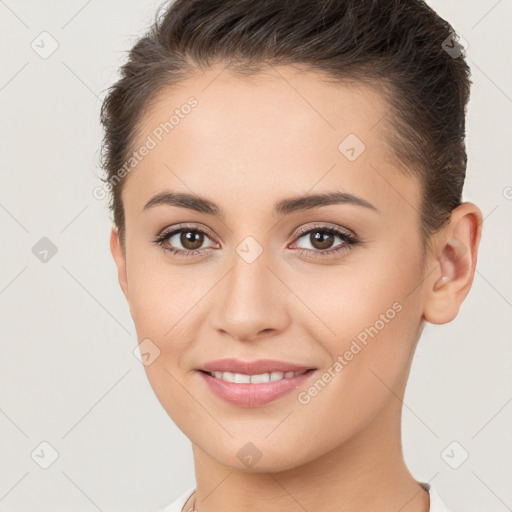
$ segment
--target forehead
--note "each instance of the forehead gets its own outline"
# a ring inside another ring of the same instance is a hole
[[[162,90],[141,118],[135,150],[151,139],[151,149],[129,174],[122,200],[129,201],[140,211],[150,195],[158,193],[165,187],[217,198],[220,202],[238,197],[242,202],[257,194],[261,208],[268,208],[278,197],[330,189],[343,190],[362,196],[374,204],[397,199],[397,188],[410,197],[418,197],[415,183],[397,171],[397,163],[383,136],[389,106],[382,95],[374,88],[357,83],[336,84],[328,81],[320,74],[307,72],[288,66],[275,67],[251,77],[236,76],[221,66],[214,66],[206,71],[197,73],[176,85]]]

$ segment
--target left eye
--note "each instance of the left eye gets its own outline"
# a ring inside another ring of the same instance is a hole
[[[357,242],[356,238],[349,234],[337,229],[329,227],[315,227],[303,233],[296,239],[300,241],[302,239],[312,246],[311,248],[302,246],[298,247],[304,250],[322,253],[327,252],[334,252],[341,250],[347,246],[355,245]],[[343,242],[334,248],[332,247],[336,238],[340,239]]]

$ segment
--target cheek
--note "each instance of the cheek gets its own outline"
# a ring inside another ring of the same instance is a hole
[[[310,325],[319,333],[325,331],[325,340],[333,339],[333,347],[338,348],[338,340],[350,340],[376,324],[381,336],[386,332],[398,336],[396,329],[401,332],[407,320],[416,324],[420,319],[416,317],[419,311],[418,296],[413,291],[421,281],[421,262],[416,250],[410,248],[405,251],[390,247],[374,247],[370,250],[362,251],[336,266],[312,268],[308,271],[300,272],[302,277],[295,280],[294,292],[307,303],[315,317],[315,324]],[[397,309],[401,309],[407,314],[401,314]]]
[[[193,337],[189,329],[189,322],[194,304],[198,301],[198,292],[186,286],[183,279],[176,280],[177,271],[166,265],[133,254],[128,269],[128,275],[132,315],[139,343],[146,343],[150,339],[153,361],[144,367],[149,382],[157,398],[172,419],[179,425],[190,415],[198,414],[185,389],[181,369],[182,362]],[[157,346],[156,350],[151,343]]]
[[[363,402],[369,411],[390,394],[387,386],[392,388],[399,383],[407,372],[419,331],[422,318],[422,308],[418,293],[411,292],[421,281],[421,259],[416,249],[412,247],[405,249],[399,243],[396,250],[390,245],[387,250],[367,252],[365,256],[349,262],[322,274],[317,270],[315,274],[305,273],[296,295],[308,298],[308,304],[315,315],[307,325],[312,337],[320,341],[333,362],[341,358],[343,369],[339,373],[332,388],[340,392],[332,399],[344,402],[345,407],[360,407]]]
[[[165,279],[159,278],[152,269],[134,265],[128,272],[129,277],[130,297],[132,312],[134,323],[138,333],[143,337],[156,338],[161,338],[172,326],[172,307],[169,298],[172,292],[170,287],[165,283]]]
[[[161,356],[157,358],[151,368],[145,367],[152,380],[158,377],[167,382],[169,375],[153,373],[155,368],[166,368],[174,374],[181,371],[181,366],[187,366],[186,358],[198,338],[198,332],[208,315],[208,293],[218,279],[208,268],[193,265],[181,266],[172,265],[162,257],[150,257],[142,253],[132,255],[128,268],[128,278],[132,316],[139,342],[148,338],[157,346]]]
[[[368,283],[334,288],[330,289],[329,300],[323,299],[324,308],[316,313],[334,331],[335,336],[326,331],[318,321],[311,325],[311,336],[318,340],[329,354],[331,365],[322,369],[319,380],[303,393],[300,399],[306,419],[308,415],[316,417],[309,434],[314,435],[317,424],[326,425],[325,435],[322,441],[326,450],[334,442],[339,442],[350,437],[378,416],[384,408],[397,406],[401,402],[395,398],[401,394],[401,388],[408,373],[420,318],[419,309],[411,294],[407,299],[408,288],[388,274],[376,274]],[[407,279],[407,273],[401,272],[403,279]],[[309,422],[305,419],[306,430]]]
[[[133,318],[137,331],[146,337],[164,338],[171,329],[193,304],[194,292],[193,288],[187,286],[183,276],[187,272],[173,267],[165,263],[164,257],[155,250],[147,251],[140,249],[134,249],[127,257],[127,272],[130,300]]]

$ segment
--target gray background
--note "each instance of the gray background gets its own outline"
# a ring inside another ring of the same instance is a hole
[[[132,353],[137,343],[128,307],[121,292],[108,245],[110,222],[106,199],[97,201],[91,192],[99,183],[98,159],[101,136],[99,109],[105,90],[117,77],[117,69],[126,52],[151,20],[159,1],[84,0],[58,1],[0,0],[1,64],[0,68],[1,144],[0,228],[2,239],[0,278],[1,346],[0,365],[0,511],[140,511],[161,508],[195,483],[190,443],[163,411],[146,379],[143,367]],[[510,223],[512,208],[511,140],[512,96],[512,0],[435,1],[429,2],[469,44],[467,51],[474,82],[468,116],[467,137],[469,161],[465,198],[479,205],[486,219],[474,285],[456,320],[444,326],[427,325],[416,355],[404,403],[403,438],[406,460],[416,479],[431,482],[454,511],[512,511],[512,383],[510,378],[512,317],[512,242]],[[58,250],[43,263],[32,250],[46,236]],[[59,44],[56,52],[44,59],[31,46],[33,41],[48,50],[51,42],[44,30]],[[60,455],[47,470],[39,466],[50,462],[51,449],[40,442],[47,441]],[[466,451],[470,457],[457,469],[450,467],[459,464]]]

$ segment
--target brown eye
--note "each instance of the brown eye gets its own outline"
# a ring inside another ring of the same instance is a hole
[[[323,230],[310,231],[310,242],[314,248],[321,250],[328,249],[331,247],[334,242],[335,236],[331,233]]]
[[[206,232],[199,228],[186,226],[177,228],[172,230],[168,230],[154,240],[154,242],[165,250],[170,252],[175,255],[180,256],[192,256],[200,253],[209,248],[213,248],[215,244],[203,246],[207,240],[212,241],[211,237]]]
[[[294,244],[300,252],[308,256],[325,256],[339,254],[350,249],[359,243],[358,239],[353,235],[340,229],[326,226],[318,226],[310,229],[301,231]],[[308,244],[310,247],[304,246],[304,243]],[[337,238],[341,243],[336,243]]]
[[[192,230],[182,230],[179,239],[181,244],[185,249],[190,250],[194,250],[200,248],[204,242],[204,233]]]

